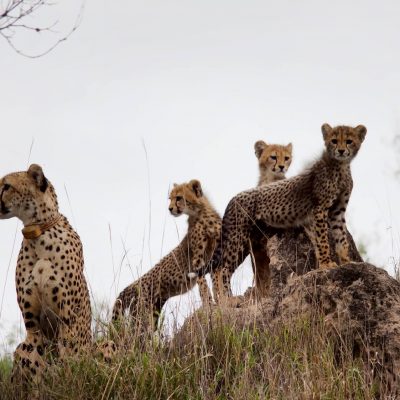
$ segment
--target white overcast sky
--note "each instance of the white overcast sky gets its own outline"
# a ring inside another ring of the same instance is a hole
[[[4,40],[0,41],[0,175],[27,168],[28,161],[41,164],[58,192],[61,211],[69,218],[81,237],[84,247],[87,275],[93,297],[111,304],[120,290],[147,270],[178,243],[186,228],[185,216],[177,219],[167,214],[168,191],[171,184],[197,178],[220,214],[233,194],[256,185],[258,172],[253,147],[255,140],[294,145],[294,159],[289,175],[297,174],[307,162],[318,157],[322,149],[321,123],[363,125],[369,129],[363,146],[353,165],[354,189],[348,212],[349,227],[356,240],[366,243],[371,261],[393,272],[393,260],[400,260],[400,187],[394,173],[398,157],[392,141],[400,125],[400,3],[396,1],[259,1],[249,0],[121,1],[87,0],[80,28],[66,41],[45,57],[33,60],[16,55]],[[0,221],[0,346],[4,343],[10,327],[21,322],[16,300],[14,278],[16,260],[21,237],[17,220]],[[65,33],[79,12],[80,1],[71,0],[54,7],[37,21],[60,18],[59,31]],[[17,36],[17,44],[30,54],[48,46],[54,37],[30,34]],[[181,318],[197,300],[195,292],[169,303],[168,315],[174,310]],[[235,292],[243,291],[252,281],[248,266],[237,271],[234,283]]]

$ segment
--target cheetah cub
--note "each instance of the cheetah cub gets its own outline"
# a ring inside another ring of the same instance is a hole
[[[61,357],[76,354],[80,349],[88,347],[91,343],[91,313],[89,293],[83,271],[84,263],[81,240],[78,235],[71,226],[66,217],[59,213],[57,198],[54,188],[45,176],[40,165],[32,164],[27,171],[8,174],[0,179],[0,219],[18,218],[25,224],[22,232],[24,237],[18,259],[16,270],[16,281],[17,299],[23,318],[26,330],[26,338],[17,348],[14,354],[13,381],[39,381],[46,365],[45,352],[50,349]]]
[[[170,201],[169,210],[173,216],[179,216],[185,213],[188,217],[188,229],[187,233],[179,245],[167,255],[154,267],[142,277],[124,289],[119,295],[114,305],[112,317],[114,321],[120,318],[127,308],[135,322],[136,327],[140,329],[146,329],[150,326],[156,327],[160,311],[167,300],[171,297],[182,294],[188,291],[197,283],[199,284],[200,292],[203,303],[211,302],[211,298],[207,284],[204,277],[197,279],[197,275],[192,272],[204,268],[209,261],[220,240],[221,228],[221,218],[204,195],[199,180],[191,180],[190,182],[179,185],[175,184],[170,194]],[[215,282],[215,290],[219,283]],[[151,319],[144,321],[143,317]]]
[[[308,170],[297,176],[239,193],[228,204],[222,221],[222,240],[207,268],[199,271],[199,277],[210,269],[214,270],[233,271],[242,263],[249,253],[249,246],[252,229],[259,223],[279,228],[303,226],[313,244],[320,269],[333,268],[337,266],[331,258],[328,237],[328,224],[331,227],[335,242],[335,249],[341,264],[349,262],[349,247],[346,234],[345,213],[353,185],[350,167],[350,163],[357,154],[366,135],[367,130],[362,124],[356,127],[340,126],[333,128],[326,123],[322,127],[325,149],[321,157]],[[227,296],[231,296],[229,280],[224,280],[223,290]]]
[[[256,142],[254,146],[255,154],[258,160],[259,168],[259,174],[258,187],[260,187],[286,178],[285,174],[288,170],[292,161],[292,144],[285,145],[271,144],[267,144],[261,140]],[[252,239],[250,243],[251,258],[255,284],[254,293],[258,298],[264,297],[268,295],[270,284],[270,271],[269,266],[270,260],[266,248],[266,239],[262,235],[258,240]]]
[[[255,154],[258,160],[259,166],[259,174],[258,187],[274,182],[285,179],[285,175],[291,165],[292,159],[292,145],[290,142],[287,146],[282,145],[272,144],[269,145],[261,140],[256,142],[254,146]]]
[[[254,145],[255,154],[258,161],[259,171],[258,187],[265,185],[284,179],[285,179],[285,174],[288,170],[292,161],[292,143],[287,144],[289,145],[268,144],[259,139]],[[254,295],[259,298],[267,296],[270,284],[269,259],[266,249],[266,239],[261,235],[257,240],[252,239],[250,243],[251,262],[254,276],[255,287],[246,292],[245,297]],[[224,285],[224,281],[230,282],[234,271],[229,270],[225,271],[219,271],[214,275],[218,277],[218,285],[220,291]],[[224,298],[224,291],[222,294],[218,293],[219,297]],[[239,295],[237,304],[241,302]]]

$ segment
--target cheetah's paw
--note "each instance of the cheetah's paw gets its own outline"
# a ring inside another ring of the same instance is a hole
[[[322,263],[321,263],[319,268],[322,269],[326,270],[327,269],[331,269],[339,267],[337,263],[333,261],[328,261],[330,262]]]

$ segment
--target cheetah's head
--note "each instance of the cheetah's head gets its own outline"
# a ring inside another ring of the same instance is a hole
[[[174,184],[174,186],[170,193],[170,199],[169,210],[173,216],[178,216],[184,214],[189,215],[193,215],[197,214],[199,207],[203,202],[203,194],[200,182],[197,180],[191,180],[190,182],[181,184]]]
[[[359,125],[355,128],[348,126],[337,126],[333,128],[328,124],[324,123],[321,128],[327,151],[330,157],[340,161],[349,161],[356,156],[366,135],[367,130],[365,126]]]
[[[25,225],[42,221],[45,217],[58,209],[57,199],[52,184],[47,180],[40,165],[32,164],[27,171],[12,173],[7,175],[0,179],[0,219],[6,219],[16,217],[22,220]]]
[[[262,173],[272,174],[275,178],[282,178],[288,170],[292,161],[292,145],[290,142],[287,146],[272,144],[268,145],[263,141],[261,140],[256,142],[254,146],[255,154],[259,161],[259,166]]]

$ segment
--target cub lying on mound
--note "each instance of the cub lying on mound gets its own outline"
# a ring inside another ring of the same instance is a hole
[[[119,295],[113,308],[113,320],[119,319],[127,308],[135,322],[145,328],[150,324],[156,327],[159,314],[166,301],[171,297],[185,293],[199,282],[201,298],[204,303],[211,301],[207,284],[204,277],[197,279],[195,273],[193,278],[188,278],[189,274],[203,268],[209,262],[220,239],[221,229],[221,219],[208,200],[203,194],[200,182],[192,179],[190,182],[174,186],[170,194],[170,202],[169,209],[172,215],[177,216],[184,214],[188,215],[188,231],[181,243],[148,272],[135,282],[124,289]],[[218,288],[218,281],[213,278],[214,290]]]
[[[13,378],[34,379],[39,382],[46,364],[44,357],[46,349],[50,348],[61,357],[77,353],[80,348],[88,346],[91,342],[91,313],[89,293],[83,272],[84,262],[80,238],[63,215],[59,213],[56,193],[52,185],[46,178],[40,166],[32,164],[26,172],[18,172],[7,175],[0,179],[0,219],[18,217],[25,224],[22,232],[24,237],[18,259],[16,274],[17,299],[23,317],[26,330],[26,337],[23,343],[19,344],[14,354]]]
[[[322,131],[326,149],[319,160],[303,173],[297,176],[240,193],[229,202],[223,218],[222,229],[222,240],[211,261],[205,269],[199,271],[199,277],[210,270],[234,271],[243,261],[249,253],[251,233],[258,222],[277,228],[286,228],[303,226],[314,246],[317,260],[320,268],[333,268],[337,266],[331,259],[328,238],[328,223],[332,228],[336,250],[341,264],[349,262],[348,251],[349,247],[346,234],[345,213],[353,185],[350,168],[350,163],[357,154],[366,135],[366,128],[360,125],[355,128],[347,126],[339,126],[332,128],[327,124],[323,124]],[[226,296],[231,296],[229,280],[224,280],[223,290]]]

